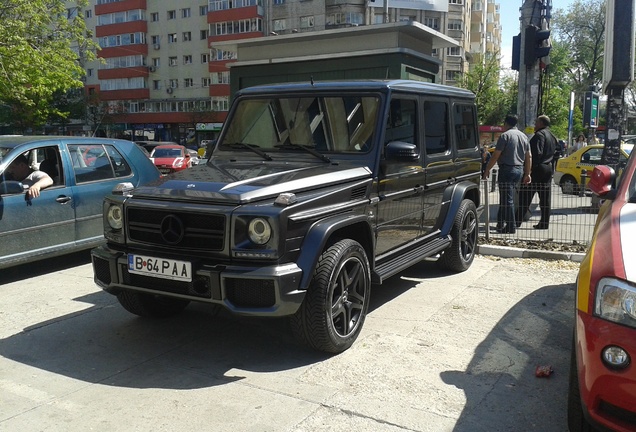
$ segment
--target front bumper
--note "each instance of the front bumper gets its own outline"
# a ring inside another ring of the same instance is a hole
[[[236,314],[255,316],[285,316],[295,314],[304,298],[306,291],[298,289],[302,276],[302,270],[294,263],[271,266],[255,267],[245,267],[214,264],[205,261],[193,262],[193,282],[183,282],[133,274],[127,271],[127,254],[111,249],[107,246],[101,246],[91,251],[95,283],[105,290],[114,295],[123,290],[129,290],[186,299],[201,302],[219,304]]]
[[[579,386],[584,410],[592,423],[610,430],[624,432],[636,430],[636,363],[636,329],[629,328],[606,321],[582,312],[578,310],[576,322],[576,344]],[[614,370],[605,365],[602,360],[602,351],[609,345],[619,346],[629,353],[632,363],[624,369]]]

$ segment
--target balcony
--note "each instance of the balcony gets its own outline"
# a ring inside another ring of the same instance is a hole
[[[95,15],[100,15],[131,10],[140,9],[147,9],[147,0],[123,0],[116,2],[111,3],[99,4],[95,5]]]

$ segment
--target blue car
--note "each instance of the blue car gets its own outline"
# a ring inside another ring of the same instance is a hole
[[[103,242],[103,199],[118,183],[127,182],[136,187],[160,178],[159,171],[139,147],[130,141],[102,138],[47,136],[0,136],[0,268],[12,266],[94,247]],[[39,196],[33,198],[28,192],[28,187],[14,177],[13,169],[8,167],[21,155],[25,156],[29,171],[45,171],[54,182],[41,190]]]

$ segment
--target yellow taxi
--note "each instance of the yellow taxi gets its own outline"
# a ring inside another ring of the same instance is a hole
[[[604,145],[588,145],[565,157],[560,158],[557,162],[554,174],[554,183],[560,186],[563,194],[575,194],[579,192],[582,186],[582,180],[586,187],[591,174],[595,166],[600,165]],[[624,167],[633,147],[633,144],[623,143],[621,146],[621,153],[619,161],[619,170]],[[583,176],[584,172],[587,175]]]

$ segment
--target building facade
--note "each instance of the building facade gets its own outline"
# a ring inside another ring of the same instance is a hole
[[[483,59],[484,54],[498,52],[501,41],[498,6],[493,0],[438,0],[423,2],[393,0],[389,3],[364,0],[212,0],[181,0],[177,2],[166,0],[90,0],[89,5],[77,13],[83,13],[87,24],[100,48],[99,60],[85,64],[90,120],[84,127],[87,132],[104,131],[108,134],[143,139],[189,142],[215,138],[226,116],[230,100],[229,67],[238,60],[236,52],[227,42],[247,39],[404,21],[417,21],[457,41],[459,46],[433,50],[432,55],[441,61],[440,72],[434,81],[453,85],[474,59]]]

